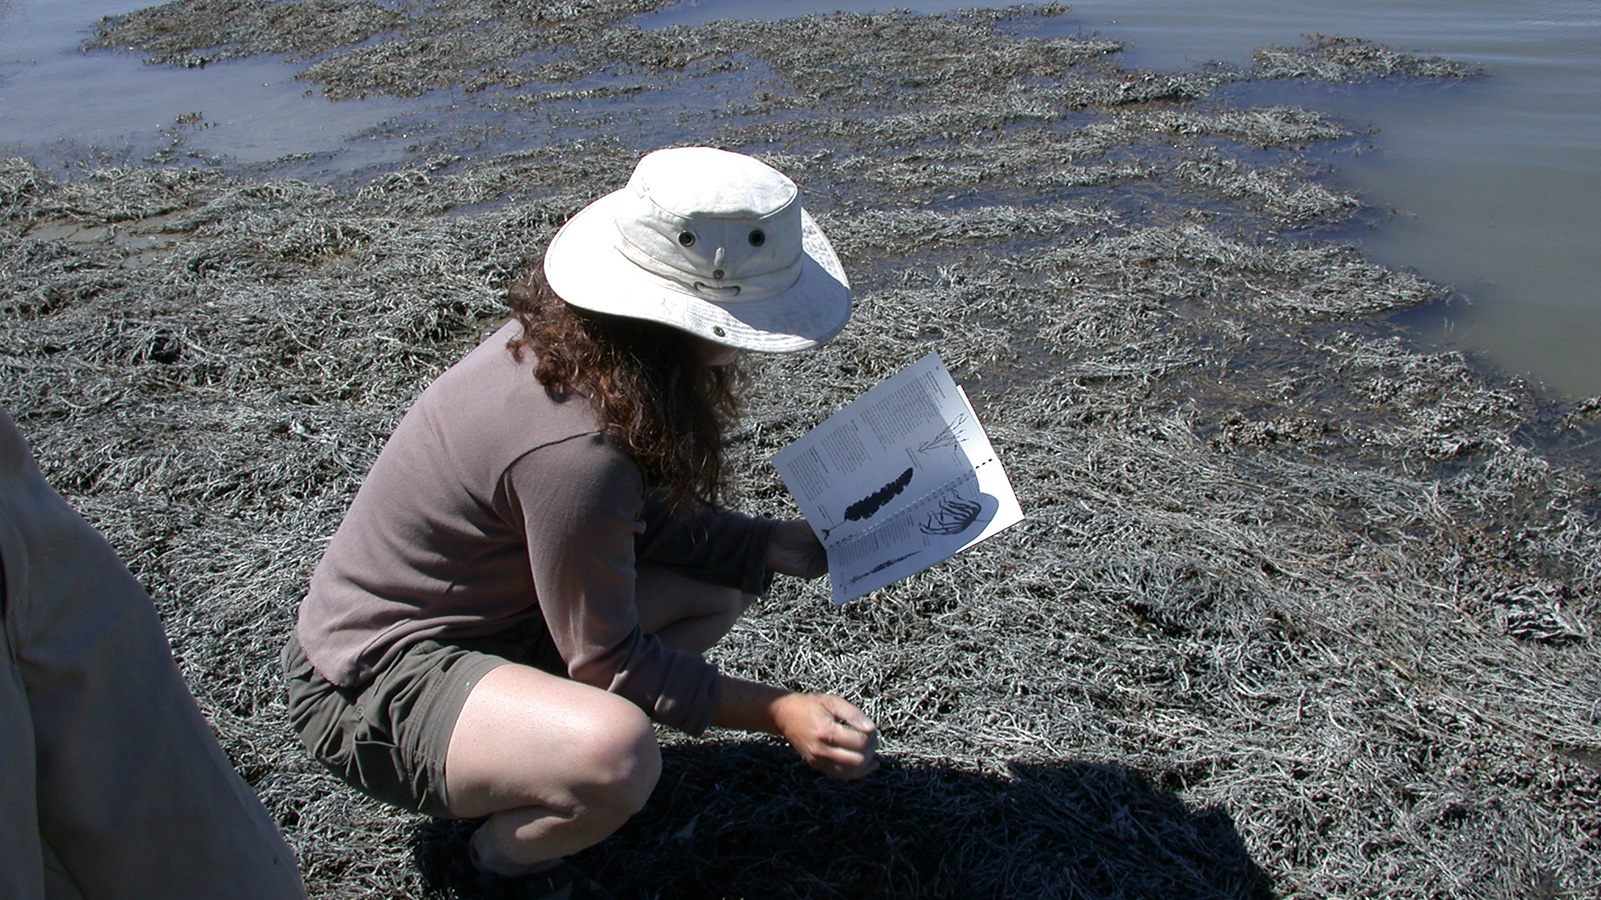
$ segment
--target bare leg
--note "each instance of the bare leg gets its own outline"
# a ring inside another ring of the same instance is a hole
[[[641,565],[636,576],[636,605],[642,631],[655,634],[669,648],[703,654],[729,631],[756,597],[736,589],[711,585],[655,565]]]
[[[461,818],[489,817],[473,838],[474,850],[485,867],[507,874],[584,849],[610,835],[645,804],[660,774],[660,753],[647,716],[628,699],[531,667],[509,664],[494,669],[472,689],[453,730],[446,758],[446,788],[450,813]],[[642,564],[638,573],[636,600],[641,629],[654,634],[669,648],[702,653],[727,633],[754,598],[735,589],[713,586],[656,566]]]
[[[473,838],[474,852],[485,869],[511,875],[539,863],[574,853],[610,835],[645,804],[660,774],[660,754],[647,716],[633,703],[616,695],[526,666],[508,664],[492,670],[472,689],[452,733],[446,760],[446,790],[451,814],[461,818],[489,817]]]

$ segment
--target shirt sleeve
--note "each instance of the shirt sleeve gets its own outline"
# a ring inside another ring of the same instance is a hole
[[[503,477],[509,512],[525,533],[535,591],[546,626],[573,679],[630,699],[654,720],[696,736],[709,726],[721,700],[717,669],[699,655],[666,648],[655,635],[642,633],[634,600],[636,540],[644,531],[645,489],[637,465],[594,432],[540,447],[514,461]]]
[[[674,507],[660,493],[653,492],[645,498],[642,515],[646,527],[636,541],[637,557],[702,581],[756,595],[765,595],[774,577],[765,562],[768,545],[776,522],[770,519],[702,506]]]

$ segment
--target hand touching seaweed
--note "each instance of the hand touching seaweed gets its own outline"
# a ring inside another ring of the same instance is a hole
[[[876,755],[877,732],[875,723],[850,702],[833,695],[791,692],[773,705],[773,714],[780,732],[809,766],[831,776],[844,780],[854,780],[872,773],[879,765]]]
[[[765,560],[767,567],[779,573],[806,578],[817,578],[827,573],[828,567],[826,552],[821,543],[803,518],[779,522],[775,527],[768,546]]]
[[[880,767],[877,757],[878,734],[876,724],[853,703],[834,695],[790,691],[784,688],[750,681],[723,673],[719,677],[722,698],[712,724],[724,727],[782,735],[810,766],[837,779],[852,780],[866,776]]]

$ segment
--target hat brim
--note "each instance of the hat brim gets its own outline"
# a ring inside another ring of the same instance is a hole
[[[689,287],[650,272],[633,263],[618,250],[614,208],[623,199],[624,189],[601,197],[574,215],[553,237],[544,257],[544,272],[552,290],[568,304],[591,311],[648,320],[675,327],[719,344],[755,351],[781,353],[811,349],[833,337],[846,325],[851,313],[851,291],[842,267],[830,243],[809,215],[802,210],[803,255],[800,276],[791,287],[766,299],[720,302],[709,300]]]

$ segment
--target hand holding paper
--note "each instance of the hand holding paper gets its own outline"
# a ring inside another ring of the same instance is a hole
[[[768,545],[765,562],[767,567],[778,573],[806,578],[816,578],[828,573],[828,563],[825,549],[806,521],[802,519],[777,522]]]

